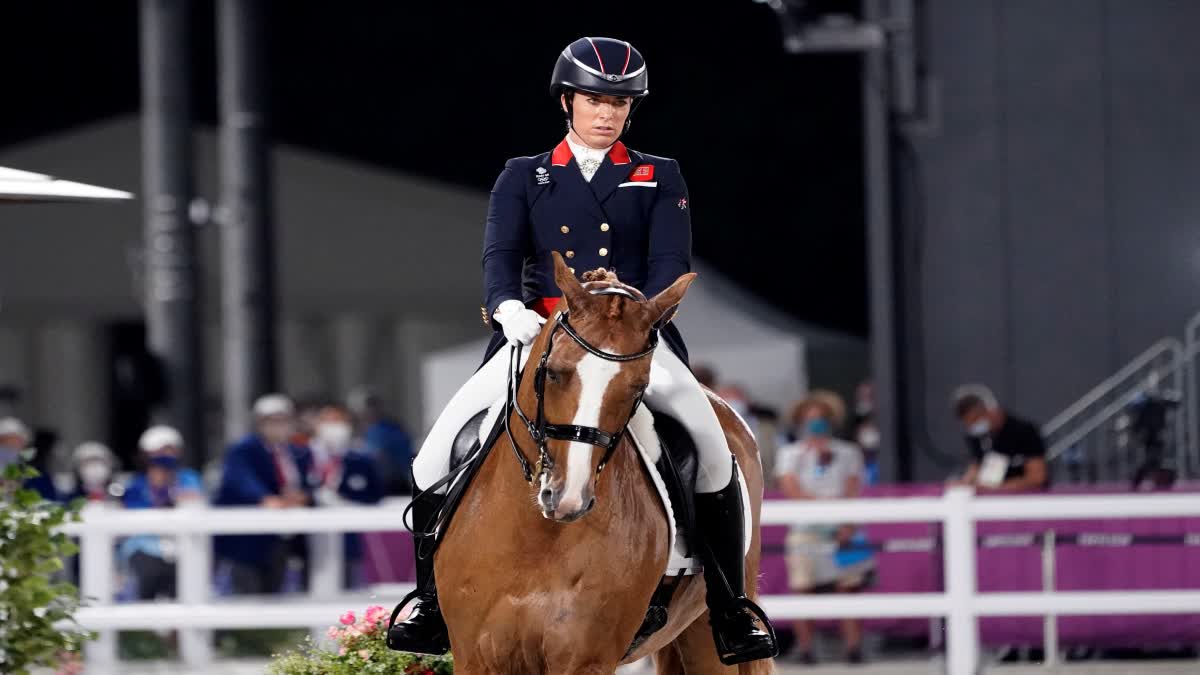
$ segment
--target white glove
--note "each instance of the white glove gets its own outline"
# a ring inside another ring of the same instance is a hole
[[[545,323],[545,319],[536,312],[526,308],[520,300],[512,299],[500,303],[494,313],[494,319],[502,325],[504,335],[510,342],[518,342],[525,345],[531,344],[541,331],[541,325]]]

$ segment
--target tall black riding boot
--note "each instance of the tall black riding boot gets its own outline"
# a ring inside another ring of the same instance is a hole
[[[701,553],[704,557],[704,571],[710,620],[719,657],[723,664],[729,665],[778,656],[779,650],[773,629],[763,611],[744,595],[744,511],[735,463],[730,485],[715,493],[697,493],[695,497],[696,527],[702,538]]]
[[[447,628],[439,606],[434,574],[434,561],[432,553],[421,557],[421,539],[414,536],[414,549],[417,584],[416,589],[402,600],[393,613],[393,621],[388,630],[387,641],[388,647],[394,650],[421,654],[442,655],[449,651],[450,646]],[[445,496],[427,492],[415,498],[412,508],[414,530],[418,532],[428,529],[445,501]],[[415,600],[407,620],[395,624],[394,618],[403,607]]]

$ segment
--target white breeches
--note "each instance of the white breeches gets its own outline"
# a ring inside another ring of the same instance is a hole
[[[731,454],[722,428],[705,392],[686,365],[666,345],[661,345],[653,355],[650,384],[644,399],[654,408],[666,412],[684,424],[694,439],[698,452],[697,493],[712,493],[726,487],[732,478]],[[509,347],[505,346],[471,377],[456,393],[436,421],[426,437],[413,463],[414,480],[418,489],[424,489],[449,472],[452,446],[455,437],[470,418],[498,401],[505,393],[510,355]],[[529,354],[527,349],[522,352],[522,367]]]

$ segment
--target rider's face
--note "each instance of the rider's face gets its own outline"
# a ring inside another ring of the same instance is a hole
[[[572,128],[577,140],[590,147],[600,149],[609,147],[615,143],[623,130],[631,109],[632,97],[623,97],[592,94],[580,91],[574,94],[572,102],[573,116]],[[565,95],[559,100],[564,110],[568,109]]]

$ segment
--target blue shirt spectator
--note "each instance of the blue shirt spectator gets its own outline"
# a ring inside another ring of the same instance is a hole
[[[125,487],[122,502],[127,509],[171,508],[188,501],[198,502],[203,496],[203,483],[198,472],[179,465],[179,457],[183,449],[183,438],[176,429],[165,426],[153,426],[142,434],[139,444],[146,465],[145,471],[134,476]],[[135,535],[124,540],[119,549],[119,557],[136,579],[138,599],[151,600],[161,596],[175,597],[175,551],[173,538],[154,535]]]
[[[387,493],[408,495],[411,491],[411,466],[414,454],[412,439],[406,430],[383,410],[383,403],[378,396],[364,389],[359,389],[349,395],[349,408],[358,417],[363,433],[366,451],[374,455],[380,463]]]

